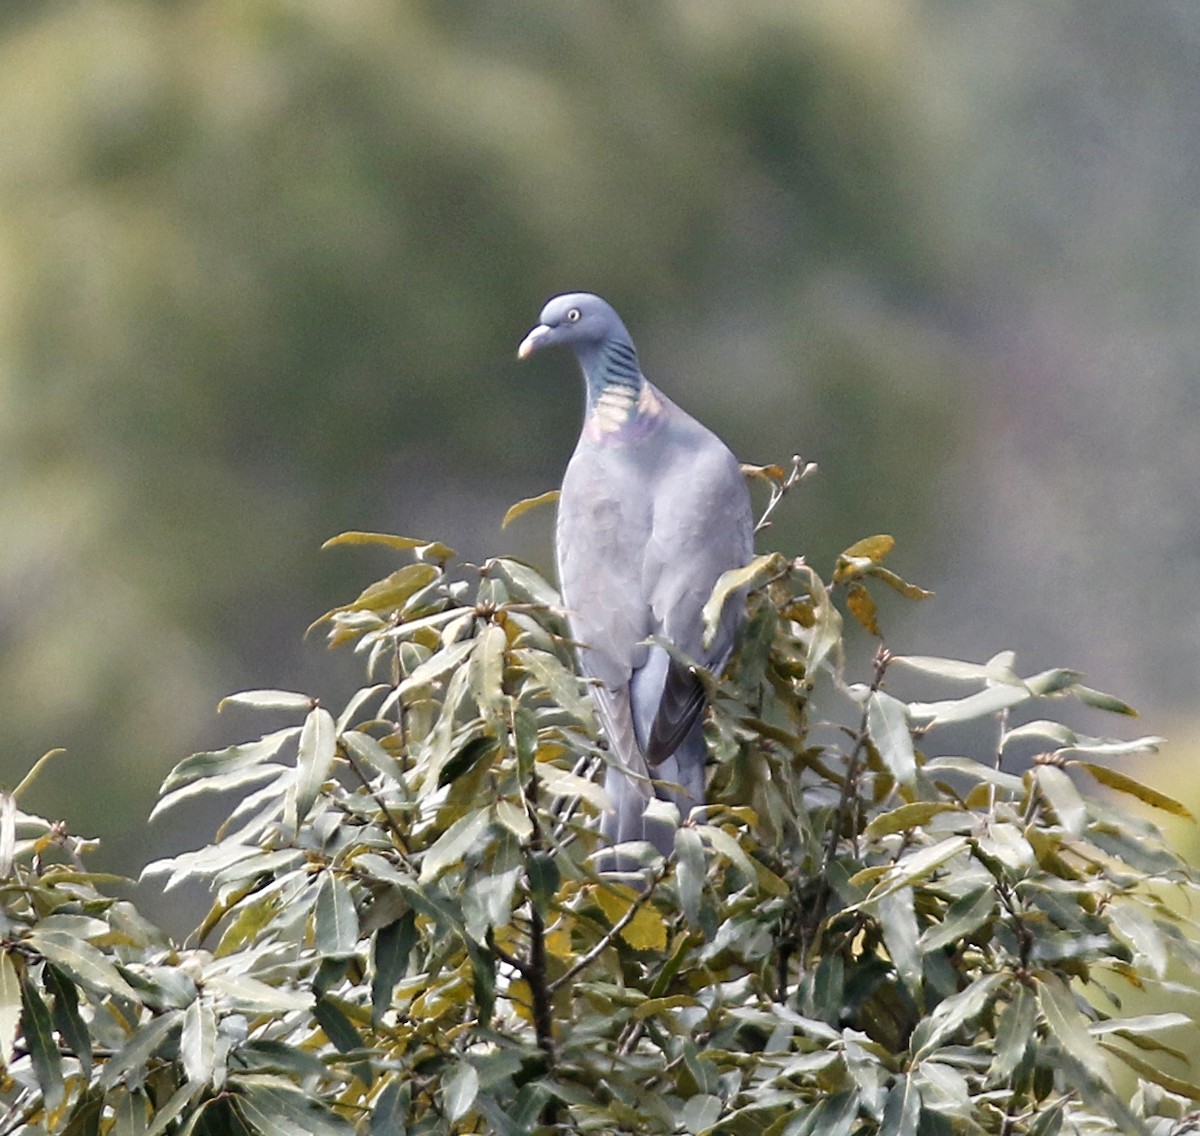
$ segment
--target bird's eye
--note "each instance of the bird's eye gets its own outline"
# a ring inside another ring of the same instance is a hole
[[[577,322],[581,317],[581,311],[577,308],[570,308],[566,314],[567,322]]]

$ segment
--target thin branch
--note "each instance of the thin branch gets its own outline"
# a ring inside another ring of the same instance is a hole
[[[798,455],[793,455],[791,461],[791,469],[782,480],[763,473],[754,467],[750,468],[760,476],[767,476],[771,484],[771,496],[754,529],[755,534],[771,526],[770,517],[789,490],[816,471],[817,467],[816,463],[806,462]]]
[[[605,935],[584,955],[563,974],[549,984],[548,990],[552,995],[568,982],[594,962],[615,939],[631,922],[641,908],[650,897],[654,890],[666,875],[667,867],[666,862],[650,880],[647,889],[638,896],[627,910]]]
[[[397,850],[406,864],[411,867],[410,854],[405,837],[394,815],[379,793],[372,786],[348,746],[342,746],[341,751],[351,768],[383,814],[397,844]]]

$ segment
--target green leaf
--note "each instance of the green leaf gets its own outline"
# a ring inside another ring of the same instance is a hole
[[[931,676],[952,681],[969,682],[986,681],[990,676],[989,665],[931,656],[905,655],[896,655],[891,657],[889,666],[903,666]]]
[[[466,1116],[474,1104],[479,1088],[479,1073],[469,1061],[459,1060],[443,1080],[443,1106],[447,1120],[453,1123]]]
[[[489,623],[477,638],[470,662],[470,676],[471,691],[481,715],[491,726],[494,731],[502,729],[506,718],[507,700],[504,689],[505,655],[507,648],[507,637],[503,628],[495,623]]]
[[[387,1081],[383,1089],[371,1104],[369,1136],[406,1136],[407,1132],[406,1122],[411,1100],[411,1084],[402,1080],[398,1077],[393,1077]]]
[[[457,820],[445,831],[423,855],[418,883],[427,884],[433,881],[452,865],[462,860],[477,839],[487,830],[490,818],[490,811],[486,806],[473,810]]]
[[[325,781],[330,773],[336,753],[336,727],[331,714],[322,707],[316,707],[307,716],[301,731],[298,747],[295,785],[288,793],[284,824],[294,833],[299,826],[307,817]]]
[[[359,925],[353,897],[345,881],[333,871],[326,871],[322,876],[314,909],[314,935],[317,952],[321,957],[341,957],[353,954],[358,942]]]
[[[51,1015],[43,998],[27,973],[21,979],[23,1007],[22,1030],[37,1081],[41,1089],[46,1106],[51,1111],[56,1110],[62,1102],[64,1094],[62,1063],[52,1031]]]
[[[22,1006],[22,997],[21,986],[16,970],[9,952],[5,951],[0,954],[0,1062],[6,1070],[12,1059],[17,1030],[21,1018]]]
[[[908,710],[910,717],[914,720],[926,722],[927,727],[971,721],[990,716],[1030,700],[1033,696],[1026,687],[1006,684],[989,687],[961,699],[927,703],[909,703]]]
[[[1077,697],[1087,706],[1126,716],[1138,717],[1138,712],[1126,703],[1112,695],[1093,689],[1078,683],[1069,688],[1069,692]]]
[[[293,1010],[305,1010],[313,1005],[313,997],[311,993],[301,990],[294,990],[273,986],[247,975],[215,974],[206,978],[205,985],[206,992],[224,1001],[228,1009],[252,1014],[267,1013],[283,1013]]]
[[[140,1001],[139,996],[120,974],[112,962],[93,945],[66,932],[34,928],[26,943],[79,984],[101,995],[113,994],[136,1002]]]
[[[349,1122],[327,1110],[319,1101],[291,1087],[285,1088],[277,1081],[270,1085],[249,1083],[235,1098],[237,1110],[260,1136],[353,1136],[353,1130]]]
[[[1164,976],[1169,960],[1168,950],[1162,933],[1151,919],[1130,903],[1118,901],[1109,905],[1105,910],[1108,921],[1116,936],[1131,947],[1137,956],[1159,979]]]
[[[6,880],[11,876],[16,852],[16,820],[17,816],[16,797],[11,793],[0,791],[0,880]]]
[[[80,1015],[78,993],[74,983],[54,966],[47,962],[43,975],[47,991],[53,998],[52,1016],[54,1024],[62,1039],[79,1060],[84,1077],[90,1078],[93,1054],[90,1034]]]
[[[903,888],[885,895],[876,904],[880,929],[887,949],[901,981],[914,995],[919,995],[922,976],[922,965],[917,945],[918,929],[915,912],[912,888]]]
[[[1106,1042],[1101,1042],[1102,1048],[1118,1057],[1141,1077],[1161,1086],[1170,1092],[1193,1101],[1200,1101],[1200,1085],[1171,1075],[1159,1066],[1145,1061],[1123,1048]],[[1183,1132],[1187,1129],[1180,1128],[1173,1131]]]
[[[274,711],[310,711],[314,705],[314,700],[309,696],[301,693],[272,689],[260,689],[234,693],[224,698],[218,705],[218,712],[222,712],[227,706],[243,706],[255,709]]]
[[[704,629],[702,643],[706,650],[711,647],[715,639],[725,605],[735,593],[750,590],[783,571],[788,562],[779,552],[757,556],[746,566],[725,571],[718,579],[702,610]]]
[[[378,1027],[385,1013],[390,1007],[394,988],[406,972],[409,956],[417,941],[415,914],[410,911],[376,932],[372,947],[373,975],[371,985],[372,1009],[372,1024]]]
[[[993,1058],[988,1074],[988,1084],[1003,1084],[1007,1082],[1021,1061],[1034,1035],[1037,1008],[1035,996],[1026,985],[1017,982],[1014,986],[1011,1000],[999,1017],[993,1050]]]
[[[1051,765],[1037,765],[1034,770],[1036,782],[1053,809],[1062,828],[1072,836],[1080,836],[1087,822],[1087,811],[1085,803],[1070,778],[1063,770]]]
[[[929,1057],[962,1028],[977,1018],[1008,979],[1004,974],[994,973],[978,978],[963,990],[941,1001],[930,1016],[919,1022],[912,1039],[913,1063],[918,1064]]]
[[[1103,1052],[1087,1031],[1084,1018],[1068,986],[1058,975],[1044,970],[1035,976],[1038,1003],[1050,1032],[1066,1053],[1077,1061],[1094,1077],[1103,1084],[1109,1077],[1108,1065]]]
[[[915,754],[905,705],[897,699],[877,689],[870,694],[867,705],[867,725],[868,733],[884,763],[897,781],[904,785],[910,785],[915,781],[916,773]]]
[[[706,867],[703,843],[698,833],[691,827],[680,827],[675,831],[674,842],[676,856],[675,872],[681,907],[689,924],[694,927],[699,924],[700,906],[706,875]]]
[[[185,1076],[189,1083],[207,1084],[213,1082],[216,1056],[217,1021],[212,1007],[199,996],[184,1012],[180,1045],[180,1052]]]
[[[111,1089],[125,1073],[133,1071],[138,1082],[144,1077],[146,1063],[172,1033],[180,1028],[183,1012],[178,1010],[170,1010],[136,1027],[118,1051],[105,1063],[98,1082],[102,1089]]]
[[[501,529],[505,529],[510,523],[526,513],[543,505],[557,502],[560,495],[560,490],[554,489],[542,493],[536,496],[523,499],[510,506],[506,512],[501,522]]]
[[[935,816],[946,811],[958,811],[957,805],[941,800],[919,801],[901,805],[890,811],[874,817],[864,830],[863,835],[867,840],[877,840],[884,836],[921,827],[928,823]]]
[[[869,895],[866,902],[876,901],[888,894],[926,877],[968,848],[970,843],[966,836],[954,835],[907,856],[889,869]]]
[[[1072,761],[1067,764],[1084,768],[1099,782],[1108,788],[1133,796],[1150,806],[1188,820],[1195,820],[1193,814],[1180,802],[1109,767],[1087,761]]]
[[[902,1074],[897,1079],[889,1091],[885,1102],[882,1119],[878,1132],[880,1136],[917,1136],[921,1110],[921,1095],[919,1086],[914,1078]]]
[[[706,1093],[699,1093],[688,1098],[684,1103],[680,1116],[680,1123],[685,1131],[695,1136],[712,1128],[720,1118],[723,1107],[722,1099],[718,1096]]]
[[[167,1129],[204,1090],[203,1084],[186,1082],[179,1086],[167,1101],[155,1110],[152,1122],[146,1130],[145,1136],[163,1136]]]
[[[329,1040],[339,1052],[345,1053],[355,1051],[363,1046],[362,1038],[348,1016],[330,998],[321,998],[313,1005],[313,1015]]]
[[[942,922],[927,929],[918,942],[923,953],[930,953],[964,940],[980,927],[992,916],[997,904],[997,897],[993,887],[983,887],[961,896],[950,905]]]
[[[546,762],[540,762],[537,766],[538,775],[544,788],[552,795],[570,799],[582,798],[590,803],[600,812],[608,811],[612,806],[609,798],[603,787],[595,782]]]
[[[178,763],[162,784],[159,794],[164,795],[182,786],[201,779],[261,764],[274,758],[282,748],[284,744],[299,733],[301,727],[293,726],[269,734],[257,740],[228,747],[224,749],[194,754]]]
[[[511,652],[514,662],[545,690],[553,703],[565,711],[581,723],[590,724],[593,719],[592,702],[582,693],[579,678],[557,658],[543,651],[525,648],[517,648]]]

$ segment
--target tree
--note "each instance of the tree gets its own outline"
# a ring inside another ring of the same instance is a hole
[[[714,701],[708,730],[715,767],[707,810],[677,830],[674,855],[664,862],[647,847],[644,870],[629,877],[599,876],[591,863],[603,793],[592,776],[606,761],[551,586],[528,565],[500,558],[452,572],[453,551],[438,542],[352,532],[330,543],[385,545],[412,560],[320,620],[332,645],[353,647],[368,681],[336,711],[301,693],[253,690],[227,701],[295,716],[295,723],[239,745],[186,758],[164,782],[158,812],[215,791],[245,791],[210,845],[146,867],[168,887],[197,878],[211,886],[214,905],[188,944],[173,944],[82,865],[85,842],[17,809],[20,790],[4,797],[0,842],[5,901],[0,960],[0,1040],[6,1065],[0,1133],[340,1134],[589,1132],[929,1136],[945,1133],[1180,1132],[1200,1096],[1168,1031],[1196,1029],[1183,1009],[1140,1015],[1121,1008],[1126,993],[1165,989],[1168,958],[1200,962],[1182,914],[1196,881],[1154,825],[1125,811],[1123,801],[1185,814],[1182,804],[1105,764],[1157,745],[1085,736],[1047,715],[1071,702],[1125,716],[1133,711],[1064,668],[1021,677],[1009,652],[981,664],[877,652],[854,682],[842,612],[879,636],[874,588],[926,595],[883,566],[893,540],[872,536],[844,552],[826,582],[805,562],[772,552],[719,582],[706,612],[714,626],[726,596],[750,584],[747,628],[728,677],[706,676]],[[990,722],[986,753],[974,759],[935,752],[945,727]],[[897,696],[904,677],[960,687],[952,696],[925,702]],[[759,469],[777,500],[800,474]],[[1037,752],[1023,774],[1015,764],[1028,746]]]

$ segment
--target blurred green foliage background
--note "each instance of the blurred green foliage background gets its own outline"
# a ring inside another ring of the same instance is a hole
[[[875,0],[621,2],[316,0],[9,0],[0,11],[0,707],[4,781],[11,785],[45,748],[67,746],[26,804],[105,838],[104,862],[127,871],[202,834],[144,828],[157,782],[184,752],[245,737],[247,722],[213,712],[221,695],[243,687],[343,690],[358,684],[358,664],[300,640],[305,625],[384,568],[363,555],[318,548],[342,529],[378,529],[446,540],[470,558],[503,551],[551,563],[550,510],[498,531],[507,504],[557,484],[579,424],[580,384],[565,357],[518,366],[514,348],[548,295],[573,288],[600,291],[626,316],[650,377],[721,433],[745,461],[817,460],[823,473],[786,506],[770,543],[826,569],[843,546],[876,530],[897,535],[897,568],[939,594],[888,637],[899,650],[979,657],[1013,646],[1029,669],[1065,662],[1155,714],[1187,721],[1196,701],[1200,328],[1195,313],[1200,256],[1200,8],[1185,1]]]

